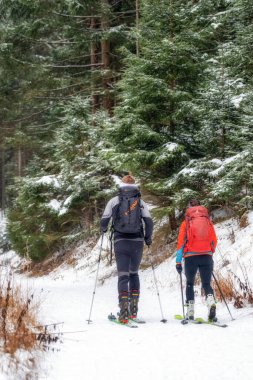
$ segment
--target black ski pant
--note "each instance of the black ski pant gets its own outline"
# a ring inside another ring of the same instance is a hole
[[[199,270],[202,286],[205,292],[206,297],[209,294],[213,294],[213,290],[211,286],[211,282],[213,269],[213,259],[211,255],[200,255],[196,256],[192,256],[185,259],[185,273],[187,282],[186,287],[186,302],[191,301],[189,300],[194,300],[194,283],[197,270]]]
[[[130,292],[134,290],[139,292],[140,286],[139,276],[138,272],[142,257],[144,244],[142,240],[131,240],[123,239],[115,242],[114,247],[115,254],[118,274],[118,291],[120,296],[123,293]]]

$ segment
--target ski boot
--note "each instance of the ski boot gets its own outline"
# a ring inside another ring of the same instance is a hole
[[[128,323],[129,317],[129,313],[128,306],[129,302],[128,297],[128,292],[124,292],[119,295],[119,303],[120,311],[118,315],[118,318],[119,322],[124,323]]]
[[[137,317],[138,308],[139,296],[139,291],[137,290],[131,290],[130,297],[130,318],[132,318],[132,319]]]
[[[216,303],[213,294],[208,294],[206,298],[206,302],[208,309],[208,321],[211,322],[215,322],[217,321],[216,312]]]
[[[189,300],[186,304],[187,309],[186,314],[186,319],[189,320],[194,320],[194,300]]]

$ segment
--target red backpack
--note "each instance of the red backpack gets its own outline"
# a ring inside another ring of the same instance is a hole
[[[208,210],[203,206],[195,206],[187,209],[185,214],[186,226],[186,242],[184,252],[208,252],[213,251],[213,227],[209,217]]]

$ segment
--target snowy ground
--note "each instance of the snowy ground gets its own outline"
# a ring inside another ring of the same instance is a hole
[[[152,380],[210,380],[251,380],[253,372],[252,352],[253,348],[253,308],[247,308],[236,310],[230,304],[231,312],[236,320],[232,322],[224,304],[218,304],[218,318],[228,324],[228,328],[222,328],[206,325],[182,325],[174,319],[174,314],[182,313],[179,278],[175,270],[174,258],[165,262],[156,269],[156,273],[164,315],[167,320],[166,324],[160,323],[161,313],[155,287],[152,269],[140,272],[141,286],[140,316],[147,321],[146,325],[141,325],[136,330],[110,323],[107,319],[108,314],[117,312],[116,277],[110,278],[97,287],[92,315],[93,324],[87,324],[96,272],[98,252],[98,246],[92,253],[89,260],[92,271],[86,266],[87,258],[79,260],[79,265],[75,269],[64,268],[42,278],[29,280],[23,278],[24,286],[27,282],[39,292],[43,288],[42,318],[46,323],[65,322],[60,329],[65,332],[62,344],[57,344],[59,351],[46,353],[37,379],[60,380],[70,379],[79,380],[135,380],[139,379]],[[219,236],[219,249],[216,253],[216,268],[220,268],[225,260],[231,261],[229,268],[239,272],[238,256],[242,265],[246,264],[252,281],[253,229],[253,212],[249,216],[250,225],[240,230],[236,221],[225,222],[217,226],[217,232]],[[200,290],[197,286],[196,305],[196,315],[206,317],[206,307],[200,295]],[[111,270],[102,261],[98,278],[103,278]],[[231,237],[232,229],[237,241],[232,244]],[[8,380],[15,380],[15,377],[8,377]]]

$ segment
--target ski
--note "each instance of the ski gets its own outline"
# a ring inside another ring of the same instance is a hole
[[[145,320],[138,318],[133,318],[129,317],[129,320],[135,323],[140,324],[144,324],[147,322]]]
[[[190,323],[196,324],[200,324],[203,322],[198,319],[190,320],[189,320],[185,318],[181,315],[175,315],[175,317],[174,315],[175,319],[180,320],[183,325]]]
[[[128,317],[130,321],[140,324],[144,324],[147,322],[144,320],[136,317],[132,317],[130,316]],[[119,315],[119,312],[116,314]]]
[[[195,320],[190,320],[186,319],[181,315],[174,315],[175,319],[180,320],[182,324],[186,324],[190,323],[197,324],[206,324],[215,326],[224,328],[227,327],[228,327],[228,325],[213,321],[207,321],[202,318],[199,317],[194,319]]]
[[[223,324],[217,321],[207,321],[202,318],[195,318],[197,319],[194,319],[200,323],[211,325],[224,328],[228,327],[228,325],[227,324]]]
[[[129,319],[128,323],[123,323],[119,321],[116,317],[116,316],[111,313],[108,317],[109,321],[117,324],[120,325],[131,328],[138,328],[138,326],[133,322],[130,320]]]

